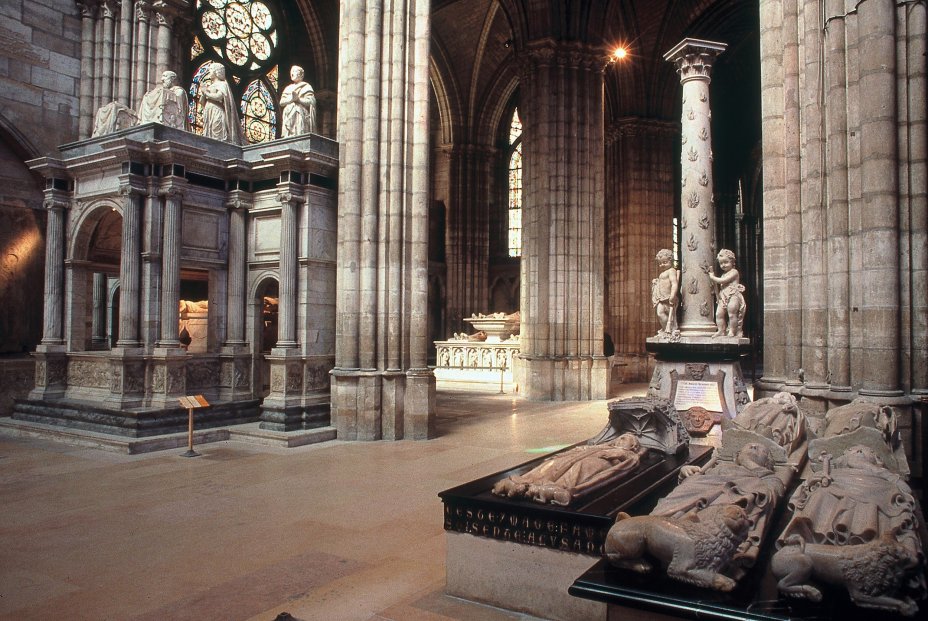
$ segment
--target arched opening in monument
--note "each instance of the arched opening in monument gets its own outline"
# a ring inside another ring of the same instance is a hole
[[[253,335],[256,384],[260,397],[264,399],[270,392],[270,365],[266,357],[276,345],[278,340],[278,315],[279,281],[272,277],[265,277],[256,288],[256,292],[251,304],[252,309],[250,314],[254,319],[254,328]]]
[[[71,283],[73,287],[69,349],[73,351],[98,351],[112,349],[119,337],[119,283],[123,217],[114,205],[102,205],[87,215],[74,242],[73,250],[75,257],[86,259],[81,262],[75,262],[68,266],[72,273]]]
[[[190,353],[205,353],[210,350],[209,341],[209,272],[201,270],[186,269],[181,271],[180,290],[180,299],[178,313],[178,339],[183,347]]]

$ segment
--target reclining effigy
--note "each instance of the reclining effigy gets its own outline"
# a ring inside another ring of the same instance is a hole
[[[609,403],[610,423],[602,432],[585,444],[551,456],[536,467],[522,474],[510,476],[497,482],[490,491],[496,495],[511,498],[521,498],[544,504],[567,506],[580,497],[609,485],[614,485],[638,469],[642,457],[651,449],[672,455],[687,445],[688,436],[673,406],[667,400],[651,398],[629,398]]]
[[[612,565],[640,572],[651,571],[650,557],[660,561],[669,577],[698,586],[729,592],[756,560],[776,506],[805,461],[806,437],[805,418],[793,397],[785,392],[774,396],[753,402],[723,428],[721,447],[711,461],[702,468],[687,466],[681,468],[681,483],[659,502],[650,515],[631,517],[621,512],[609,532],[604,547],[606,557]]]
[[[827,413],[822,436],[808,443],[813,472],[797,489],[788,503],[792,516],[777,540],[771,568],[777,579],[780,593],[821,602],[823,595],[816,583],[826,583],[846,589],[852,601],[858,606],[893,611],[910,617],[918,611],[916,600],[925,598],[924,555],[920,538],[916,502],[904,478],[908,471],[891,408],[857,400]]]

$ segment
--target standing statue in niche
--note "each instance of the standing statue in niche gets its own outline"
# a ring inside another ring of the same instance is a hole
[[[203,107],[203,135],[212,138],[239,145],[242,144],[242,132],[238,117],[236,102],[226,79],[225,67],[218,63],[212,63],[205,79],[200,83],[199,102]]]
[[[721,249],[716,257],[722,272],[722,276],[715,276],[710,269],[705,268],[708,276],[717,287],[716,331],[712,336],[742,337],[744,317],[746,313],[746,305],[743,294],[745,288],[740,283],[740,275],[735,266],[735,255],[731,250]]]
[[[187,130],[188,101],[186,91],[177,85],[177,74],[172,71],[163,71],[162,76],[162,83],[146,93],[143,97],[139,109],[139,123],[154,122],[179,129]]]
[[[668,249],[662,249],[655,255],[662,272],[658,277],[652,280],[652,302],[655,308],[661,326],[656,336],[671,336],[679,334],[676,317],[679,297],[679,273],[673,266],[673,253]]]
[[[290,73],[292,83],[285,88],[281,96],[280,103],[282,114],[282,124],[281,133],[282,137],[295,136],[315,132],[316,100],[312,86],[304,80],[304,71],[302,67],[292,66]]]

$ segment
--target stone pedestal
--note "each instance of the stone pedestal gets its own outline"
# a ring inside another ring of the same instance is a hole
[[[145,392],[146,365],[143,348],[123,347],[116,347],[109,354],[110,370],[110,396],[105,400],[107,406],[122,409],[142,406]]]
[[[684,337],[678,342],[669,342],[656,338],[646,339],[646,350],[656,356],[656,364],[647,395],[663,398],[672,402],[686,421],[688,411],[694,408],[702,408],[712,414],[716,423],[723,417],[733,419],[750,400],[740,367],[740,357],[749,353],[750,340],[746,338],[722,337]],[[693,415],[699,417],[698,410],[694,410]]]
[[[154,349],[151,360],[151,406],[169,408],[178,406],[178,398],[186,394],[186,373],[185,366],[187,354],[181,347],[164,347]]]
[[[29,394],[29,399],[51,399],[63,397],[67,384],[67,359],[64,345],[44,345],[40,344],[33,354],[35,361],[35,386]]]
[[[261,407],[260,428],[275,431],[293,431],[302,428],[302,416],[303,410],[301,401],[303,385],[302,362],[297,349],[287,348],[274,348],[267,358],[270,365],[270,393],[264,400]]]
[[[247,347],[240,345],[232,346],[228,345],[222,348],[220,355],[220,399],[228,400],[248,399],[252,397],[251,379],[252,375],[252,356]]]

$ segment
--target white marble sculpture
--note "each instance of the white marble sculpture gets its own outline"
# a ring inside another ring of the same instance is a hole
[[[177,84],[177,74],[172,71],[163,71],[161,84],[146,93],[141,100],[138,114],[140,123],[153,122],[180,129],[187,129],[188,98],[185,90]]]
[[[94,119],[94,125],[92,133],[92,137],[96,137],[111,133],[132,127],[138,124],[138,116],[135,111],[120,103],[113,101],[101,107],[97,112]]]
[[[236,144],[243,144],[242,133],[237,110],[236,101],[226,80],[225,67],[218,63],[212,63],[206,77],[201,83],[198,97],[203,110],[202,119],[204,136]]]
[[[661,249],[655,257],[662,271],[658,277],[652,280],[652,303],[655,308],[660,323],[660,327],[657,334],[658,337],[679,335],[676,317],[679,299],[679,272],[673,265],[673,252],[668,249]]]
[[[304,71],[302,67],[292,66],[290,73],[292,83],[285,88],[281,96],[280,103],[282,114],[282,122],[281,133],[282,137],[295,136],[315,132],[316,100],[312,86],[304,80]]]
[[[746,311],[746,305],[743,294],[745,288],[740,283],[740,275],[735,266],[735,255],[731,250],[721,249],[716,257],[722,272],[721,276],[715,276],[711,271],[707,271],[709,278],[717,287],[717,293],[716,322],[717,330],[713,336],[743,337],[743,324]]]

